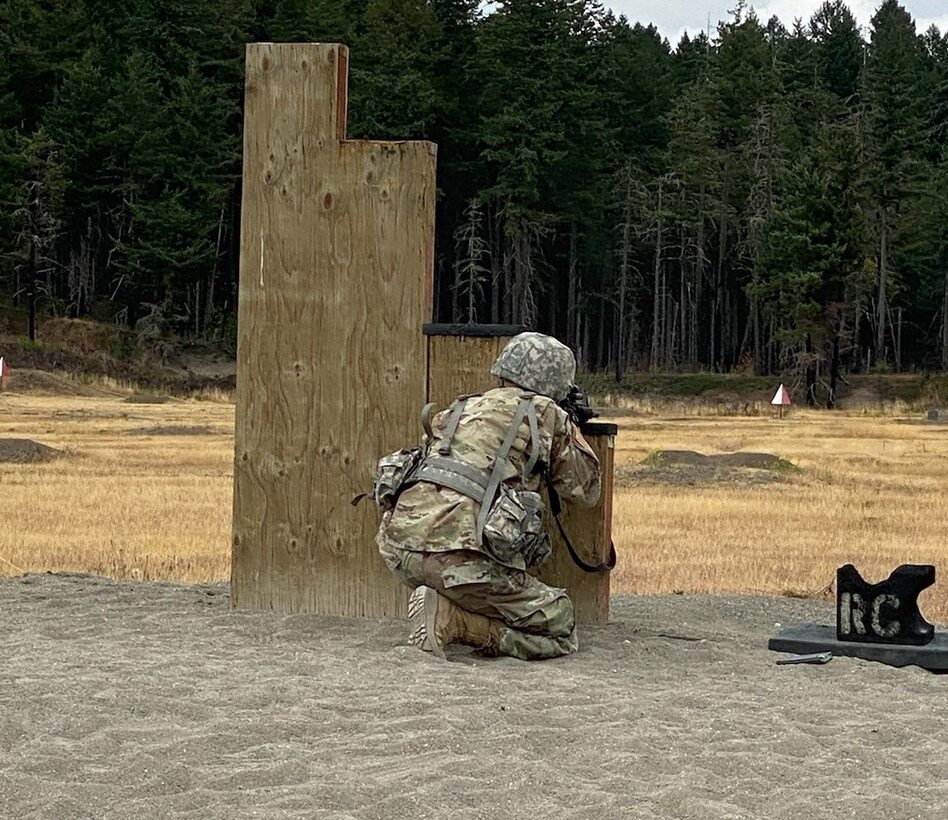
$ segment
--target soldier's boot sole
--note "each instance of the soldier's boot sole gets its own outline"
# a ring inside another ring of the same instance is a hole
[[[424,586],[418,586],[409,598],[408,609],[410,628],[408,643],[412,646],[431,653],[444,660],[445,656],[443,649],[437,639],[435,629],[435,624],[438,607],[438,594],[434,589]]]

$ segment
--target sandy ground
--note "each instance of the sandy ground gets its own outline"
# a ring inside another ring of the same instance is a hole
[[[447,663],[402,646],[404,623],[230,612],[226,587],[123,583],[87,576],[30,575],[0,581],[0,815],[4,818],[281,818],[285,817],[422,818],[943,818],[948,816],[948,677],[838,657],[825,666],[776,666],[765,646],[777,623],[830,621],[833,611],[824,603],[759,598],[635,597],[614,599],[614,624],[584,631],[579,655],[546,663],[478,659],[459,649]]]

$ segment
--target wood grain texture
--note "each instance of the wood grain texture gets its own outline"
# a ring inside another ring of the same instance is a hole
[[[428,336],[428,400],[436,402],[441,409],[446,407],[460,394],[482,392],[495,386],[498,380],[489,374],[489,369],[509,339],[505,337],[435,336]],[[601,460],[603,477],[603,489],[600,502],[595,507],[586,509],[565,505],[561,520],[575,548],[588,563],[597,564],[607,559],[611,542],[614,454],[612,436],[597,435],[586,438]],[[573,600],[578,624],[604,624],[608,622],[609,608],[610,574],[585,574],[574,565],[551,517],[547,511],[545,525],[553,540],[553,553],[538,575],[546,583],[567,590]]]
[[[488,371],[508,341],[509,337],[440,336],[427,336],[428,350],[428,380],[427,401],[437,403],[439,410],[448,407],[459,395],[485,392],[499,385],[499,380]]]
[[[373,540],[379,522],[373,503],[352,507],[349,499],[370,487],[378,457],[419,438],[417,415],[426,390],[426,346],[420,328],[429,315],[435,196],[435,148],[431,143],[344,141],[348,55],[344,45],[250,44],[247,49],[233,534],[232,597],[234,607],[359,616],[403,616],[406,596],[383,563]]]

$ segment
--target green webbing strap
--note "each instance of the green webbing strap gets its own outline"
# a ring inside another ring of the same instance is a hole
[[[450,416],[444,437],[437,448],[439,454],[445,456],[450,455],[454,436],[457,431],[466,402],[466,397],[457,400]]]
[[[421,412],[421,422],[424,430],[428,438],[428,445],[433,441],[434,437],[431,424],[431,419],[433,411],[436,405],[433,401],[424,406]]]
[[[482,502],[490,477],[488,472],[451,457],[432,456],[425,459],[412,476],[412,482],[425,481],[454,490],[471,498],[478,503]]]
[[[529,423],[531,440],[531,456],[525,467],[523,476],[524,482],[532,475],[540,456],[540,449],[538,423],[535,406],[531,400],[527,410],[527,418]]]
[[[484,528],[495,496],[501,483],[506,457],[509,452],[518,433],[521,425],[532,403],[532,397],[527,396],[521,399],[513,420],[506,437],[494,458],[490,476],[490,481],[486,489],[476,523],[476,533],[478,541],[482,542]]]

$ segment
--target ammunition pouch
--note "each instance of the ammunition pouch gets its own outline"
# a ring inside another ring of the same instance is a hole
[[[503,563],[509,563],[518,556],[522,556],[527,567],[539,565],[550,553],[551,549],[549,537],[542,529],[543,504],[540,494],[530,491],[513,489],[506,485],[501,485],[486,517],[483,532],[483,543],[493,556]]]
[[[423,459],[423,450],[419,448],[411,448],[398,451],[387,455],[379,460],[376,475],[371,492],[356,497],[353,501],[354,505],[366,497],[372,498],[383,513],[395,508],[399,494],[406,486],[414,472]]]

